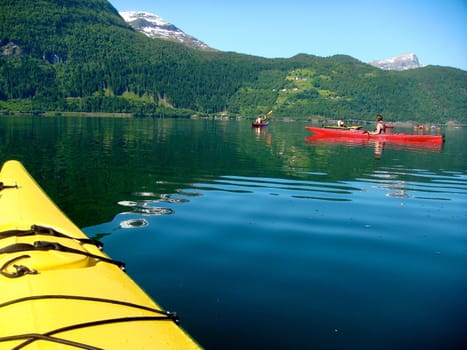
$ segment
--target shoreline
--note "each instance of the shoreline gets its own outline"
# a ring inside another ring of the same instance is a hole
[[[224,120],[247,120],[254,119],[253,117],[239,116],[202,116],[194,115],[189,117],[185,116],[173,116],[147,115],[139,116],[132,113],[93,112],[55,112],[51,111],[45,112],[24,112],[0,111],[0,117],[5,116],[21,117],[24,116],[49,117],[82,117],[91,118],[95,117],[108,118],[174,118],[201,119]],[[408,121],[388,121],[388,123],[396,127],[413,127],[421,125],[425,125],[427,127],[432,125],[446,127],[467,127],[467,124],[460,123],[456,121],[448,121],[444,123],[420,122],[410,120]],[[337,120],[314,116],[312,117],[295,118],[293,117],[273,117],[269,118],[270,121],[291,122],[308,122],[312,124],[322,124],[337,125]],[[366,125],[373,124],[373,121],[363,120],[349,120],[351,124],[360,125]]]

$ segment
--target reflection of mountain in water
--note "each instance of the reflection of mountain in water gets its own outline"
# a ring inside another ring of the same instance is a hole
[[[374,144],[350,145],[344,144],[310,143],[303,123],[271,121],[265,133],[258,135],[252,130],[250,121],[222,120],[80,118],[55,117],[51,118],[40,118],[28,117],[16,118],[7,116],[0,119],[0,155],[20,157],[35,177],[45,184],[48,193],[79,226],[89,226],[99,222],[107,222],[123,211],[119,201],[136,202],[135,207],[126,207],[130,212],[138,207],[141,215],[166,215],[175,209],[173,203],[186,200],[199,194],[195,183],[212,183],[224,176],[239,176],[253,178],[308,179],[310,172],[323,174],[316,181],[351,181],[393,162],[415,169],[432,169],[435,173],[442,169],[457,169],[462,172],[465,167],[463,155],[467,146],[462,129],[446,129],[446,143],[441,151],[434,152],[423,149],[412,149],[386,144],[381,157],[376,163],[374,157]],[[31,153],[31,148],[39,151]],[[125,140],[123,147],[120,140]]]

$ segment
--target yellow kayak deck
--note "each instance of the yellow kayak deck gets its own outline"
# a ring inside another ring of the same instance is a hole
[[[199,345],[178,325],[176,315],[163,311],[123,270],[124,264],[109,257],[102,251],[100,243],[89,238],[57,207],[18,161],[6,161],[0,171],[0,349],[200,349]]]

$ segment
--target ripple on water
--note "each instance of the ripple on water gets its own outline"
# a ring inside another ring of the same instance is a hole
[[[148,221],[144,219],[128,219],[130,220],[125,220],[120,222],[119,227],[120,225],[120,228],[128,229],[135,228],[140,228],[145,227],[149,225]]]

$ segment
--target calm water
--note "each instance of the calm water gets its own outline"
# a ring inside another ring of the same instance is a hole
[[[90,235],[102,239],[108,254],[127,263],[128,273],[162,306],[179,314],[184,328],[206,349],[458,349],[466,347],[467,284],[467,129],[445,129],[446,142],[441,149],[408,148],[385,145],[380,156],[378,145],[323,144],[310,141],[303,122],[275,122],[259,132],[251,129],[249,122],[163,119],[35,118],[0,117],[0,161],[19,159],[61,208]]]

